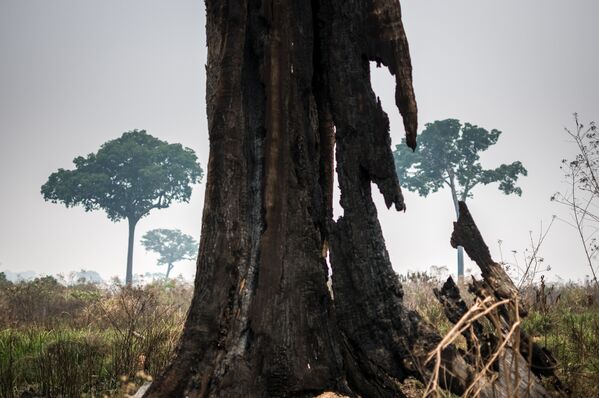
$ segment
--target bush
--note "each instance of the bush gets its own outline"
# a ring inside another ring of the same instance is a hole
[[[171,359],[183,326],[186,312],[192,296],[192,287],[179,281],[158,282],[142,287],[128,287],[116,283],[106,288],[85,284],[64,287],[53,278],[42,278],[29,282],[9,283],[0,277],[0,398],[20,397],[25,391],[50,397],[123,396],[162,371]],[[523,320],[523,327],[536,341],[550,349],[558,361],[560,378],[572,391],[573,396],[599,396],[599,356],[599,303],[597,291],[591,286],[568,284],[544,288],[531,286],[527,296],[531,298],[529,316]],[[445,317],[442,306],[433,295],[432,289],[441,283],[438,278],[423,274],[411,274],[403,277],[404,301],[407,307],[420,313],[444,335],[452,326]],[[463,339],[457,341],[459,347],[465,348]],[[469,293],[462,291],[464,299],[470,299]]]
[[[28,326],[50,328],[56,328],[60,326],[67,325],[75,327],[80,326],[82,312],[92,303],[100,299],[101,293],[98,287],[91,284],[79,285],[68,287],[61,284],[53,277],[49,276],[29,281],[23,281],[16,283],[0,284],[0,305],[3,310],[3,314],[0,318],[1,326],[6,327],[23,327]],[[83,324],[90,321],[83,319]]]
[[[143,287],[129,287],[116,284],[105,290],[91,285],[62,286],[53,279],[44,278],[33,281],[10,284],[0,291],[0,311],[3,328],[0,332],[0,397],[20,397],[23,392],[50,397],[115,396],[131,390],[132,382],[141,382],[160,372],[170,361],[180,334],[192,291],[191,287],[180,282],[158,283]],[[122,389],[122,382],[127,388]]]
[[[561,380],[572,392],[572,396],[599,396],[599,386],[596,382],[599,378],[599,358],[596,354],[599,350],[599,304],[594,298],[597,294],[597,289],[590,285],[583,286],[572,284],[554,285],[547,289],[541,289],[547,293],[535,295],[536,299],[532,306],[528,316],[523,322],[523,329],[539,343],[549,349],[558,361],[558,373]]]

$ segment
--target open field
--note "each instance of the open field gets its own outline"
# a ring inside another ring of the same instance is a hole
[[[141,288],[127,288],[116,284],[106,288],[85,284],[66,287],[58,283],[53,278],[48,277],[14,284],[4,282],[0,292],[0,397],[41,396],[55,397],[106,396],[120,396],[135,389],[135,384],[148,380],[168,363],[179,335],[191,295],[191,287],[174,282],[150,285]]]
[[[2,280],[0,289],[0,396],[6,398],[31,396],[62,397],[122,396],[133,393],[137,387],[161,371],[170,359],[177,341],[192,294],[192,287],[182,282],[156,283],[141,287],[129,288],[116,284],[102,288],[87,283],[65,287],[49,276],[29,282],[12,283]],[[559,362],[559,376],[575,396],[599,396],[599,358],[595,353],[599,352],[599,296],[596,290],[588,286],[567,284],[546,286],[544,293],[537,287],[529,287],[522,294],[532,309],[523,324],[524,329],[538,342],[550,349]],[[431,290],[440,282],[421,273],[402,278],[407,306],[418,311],[443,334],[451,328]],[[408,382],[405,390],[414,397],[422,392],[420,383]]]

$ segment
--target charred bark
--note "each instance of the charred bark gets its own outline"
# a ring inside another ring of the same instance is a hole
[[[499,307],[499,315],[501,319],[500,327],[505,334],[514,323],[517,315],[524,318],[527,314],[527,308],[519,299],[519,294],[518,290],[504,268],[491,258],[490,252],[477,227],[468,208],[464,202],[459,202],[460,217],[454,225],[454,231],[451,238],[452,247],[463,246],[469,256],[481,270],[483,280],[473,279],[468,290],[481,299],[490,297],[496,301],[505,299],[509,300],[508,304]],[[523,379],[529,368],[535,376],[546,379],[561,393],[568,394],[567,390],[562,384],[556,374],[557,362],[549,351],[535,342],[520,328],[516,350],[514,357],[524,364],[519,368],[524,369]],[[444,306],[445,313],[452,322],[464,315],[465,306],[453,281],[448,281],[436,295]],[[497,344],[493,336],[482,336],[482,328],[479,324],[474,326],[474,332],[478,338],[493,350],[493,346]],[[532,384],[537,381],[528,381]]]
[[[427,355],[441,339],[438,333],[422,321],[417,313],[407,311],[402,304],[403,292],[390,263],[371,193],[371,183],[375,182],[388,205],[404,211],[405,207],[394,167],[388,119],[370,85],[369,61],[376,61],[386,65],[397,80],[396,103],[403,116],[409,145],[415,146],[416,107],[411,86],[410,60],[398,4],[392,1],[376,1],[372,3],[354,1],[334,0],[329,2],[329,21],[321,38],[323,49],[322,70],[326,80],[336,133],[337,172],[344,215],[331,225],[331,263],[336,316],[343,339],[344,358],[350,386],[365,396],[388,397],[402,396],[396,382],[410,376],[425,380],[431,370],[424,363]],[[444,373],[441,381],[448,388],[460,394],[468,384],[471,371],[454,349],[450,348],[444,354]]]
[[[469,327],[463,330],[462,334],[467,341],[467,351],[465,355],[467,362],[480,371],[490,362],[490,366],[488,372],[495,375],[496,379],[494,383],[494,396],[499,397],[517,396],[522,397],[542,397],[549,395],[535,375],[530,372],[530,367],[525,357],[514,351],[513,345],[506,345],[500,356],[492,357],[500,348],[501,338],[497,335],[485,332],[482,324],[479,320],[469,321]],[[456,324],[467,314],[469,309],[463,299],[457,286],[450,276],[441,289],[434,289],[435,295],[443,305],[445,314],[452,323]],[[509,331],[502,328],[499,334],[503,335]],[[489,319],[493,316],[487,315]]]
[[[459,288],[450,276],[440,289],[434,289],[433,291],[436,297],[442,305],[444,309],[444,313],[446,317],[451,323],[456,324],[467,314],[469,308],[461,296]],[[466,340],[467,345],[469,352],[475,349],[476,344],[480,344],[482,356],[484,360],[488,359],[489,355],[496,341],[492,337],[485,335],[483,326],[478,320],[474,320],[471,324],[469,329],[465,330],[462,334]]]
[[[403,116],[408,145],[416,147],[417,108],[412,88],[410,56],[397,0],[319,0],[292,2],[280,0],[207,0],[207,108],[210,144],[210,154],[194,295],[174,361],[144,395],[151,397],[310,397],[327,390],[373,398],[402,396],[398,382],[410,376],[426,381],[432,367],[424,359],[442,338],[414,312],[404,309],[402,288],[391,266],[370,191],[372,181],[378,186],[388,207],[405,208],[391,153],[388,119],[370,85],[370,60],[387,66],[396,79],[396,104]],[[442,385],[460,394],[473,378],[473,370],[453,346],[443,351]],[[334,222],[332,214],[334,160],[335,156],[344,216]],[[327,288],[327,257],[330,245],[334,303]]]
[[[207,95],[210,144],[210,156],[201,241],[194,297],[175,361],[146,395],[159,397],[194,396],[250,397],[273,396],[305,396],[324,390],[343,390],[341,355],[335,343],[331,301],[326,285],[327,266],[322,254],[324,242],[329,190],[320,159],[331,158],[320,144],[322,131],[313,85],[313,13],[311,2],[245,1],[207,1],[207,36],[208,40]]]

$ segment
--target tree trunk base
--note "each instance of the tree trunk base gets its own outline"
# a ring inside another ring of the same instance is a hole
[[[427,357],[443,339],[432,327],[403,306],[403,290],[390,262],[371,195],[371,184],[375,182],[389,208],[406,209],[394,166],[388,119],[370,85],[370,60],[385,65],[396,78],[396,103],[403,116],[408,145],[415,147],[417,109],[412,88],[410,56],[397,0],[318,0],[294,2],[279,0],[207,1],[207,106],[210,146],[206,193],[194,295],[174,361],[149,389],[144,397],[313,397],[328,391],[351,397],[403,397],[400,382],[411,376],[425,383],[435,373],[441,386],[461,396],[475,378],[475,370],[453,345],[440,351],[441,371]],[[335,222],[332,215],[333,156],[336,160],[344,215]],[[327,287],[328,269],[327,257],[331,258],[333,301]],[[484,396],[491,396],[490,386],[480,383]]]

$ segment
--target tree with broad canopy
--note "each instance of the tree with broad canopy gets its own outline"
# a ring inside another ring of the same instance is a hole
[[[194,259],[197,254],[198,248],[197,242],[189,235],[183,233],[177,229],[154,229],[145,233],[141,240],[141,244],[148,250],[159,254],[158,265],[167,265],[167,270],[164,278],[168,280],[170,273],[176,262],[183,260],[189,260]]]
[[[472,189],[478,185],[487,185],[499,181],[499,190],[507,195],[514,194],[521,196],[523,190],[515,185],[520,175],[527,176],[527,171],[519,160],[509,164],[503,164],[494,169],[484,169],[480,162],[480,153],[497,143],[502,132],[495,129],[490,131],[469,123],[462,124],[457,119],[447,119],[427,124],[424,131],[420,134],[416,151],[412,151],[405,146],[405,139],[396,148],[394,155],[397,174],[403,187],[424,197],[445,187],[450,188],[457,220],[459,216],[459,202],[473,197]],[[463,258],[463,248],[458,246],[458,276],[462,278],[464,273]]]
[[[149,214],[151,210],[168,208],[173,202],[188,202],[192,192],[192,185],[201,181],[203,171],[193,150],[178,144],[170,144],[148,134],[143,130],[134,130],[125,133],[119,138],[104,143],[96,153],[76,157],[73,161],[76,169],[70,170],[60,169],[49,176],[48,180],[40,189],[45,200],[54,203],[63,203],[66,207],[81,206],[87,211],[103,209],[110,221],[117,222],[127,218],[129,229],[126,280],[127,285],[132,283],[133,255],[133,247],[135,228],[138,221]]]

